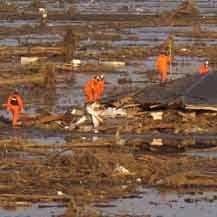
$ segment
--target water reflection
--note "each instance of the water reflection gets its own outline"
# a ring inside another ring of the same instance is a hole
[[[39,208],[40,206],[40,204],[35,204],[29,207],[10,207],[0,208],[0,216],[3,217],[42,217],[51,217],[60,215],[64,213],[66,208],[62,207],[59,207],[58,204],[54,204],[52,203],[53,204],[48,204],[48,207],[44,206],[44,208]],[[56,205],[56,207],[54,206]]]
[[[217,192],[188,192],[184,193],[170,192],[160,192],[154,189],[144,189],[143,193],[141,198],[126,199],[115,200],[108,204],[108,206],[112,204],[116,206],[109,206],[109,208],[97,208],[97,210],[102,212],[102,213],[114,216],[127,214],[128,215],[142,215],[149,214],[153,217],[162,216],[169,217],[173,217],[200,216],[207,217],[216,216],[217,211],[216,204],[217,196]]]

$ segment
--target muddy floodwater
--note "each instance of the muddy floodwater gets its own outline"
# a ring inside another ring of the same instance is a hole
[[[183,1],[173,0],[169,1],[155,0],[151,1],[129,0],[91,0],[73,1],[69,0],[17,1],[0,1],[0,217],[93,217],[109,216],[175,217],[194,216],[213,217],[217,216],[217,114],[215,88],[217,61],[217,2],[213,0]],[[100,104],[104,114],[99,126],[94,125],[93,117],[87,114],[84,87],[88,79],[95,75],[105,76],[105,88]],[[16,89],[25,101],[24,111],[20,114],[19,126],[14,129],[11,125],[12,114],[6,110],[7,98]],[[173,57],[169,67],[168,81],[165,85],[161,83],[155,66],[157,57],[162,50]],[[203,76],[198,75],[198,67],[206,61],[209,65],[209,73]],[[81,119],[86,118],[84,123],[80,124]]]
[[[132,215],[130,216],[139,215],[144,215],[144,213],[149,213],[152,217],[162,216],[175,217],[194,216],[201,215],[207,217],[216,215],[216,193],[212,192],[176,192],[160,191],[153,189],[144,189],[139,193],[138,197],[132,198],[125,198],[114,201],[107,203],[108,207],[100,207],[100,203],[95,205],[102,213],[112,215],[110,216],[125,215]]]
[[[55,204],[35,204],[32,206],[28,207],[10,208],[1,208],[0,211],[0,215],[3,217],[9,217],[7,216],[14,217],[25,217],[30,216],[35,217],[39,217],[43,216],[50,217],[57,215],[62,214],[65,212],[65,208],[62,208]],[[55,207],[56,205],[57,207]]]

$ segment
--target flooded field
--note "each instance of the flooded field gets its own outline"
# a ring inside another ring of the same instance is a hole
[[[129,0],[87,0],[77,1],[63,0],[23,1],[0,1],[0,164],[0,217],[29,217],[120,216],[167,217],[198,216],[211,217],[216,216],[217,182],[217,111],[215,101],[215,91],[212,86],[216,79],[217,31],[217,2],[213,0],[183,1],[169,1],[155,0],[151,1]],[[105,89],[101,102],[105,116],[100,126],[95,129],[89,116],[86,122],[78,126],[73,125],[86,117],[84,87],[86,81],[96,74],[103,74],[105,78]],[[24,99],[25,108],[20,117],[20,125],[14,129],[11,125],[11,114],[6,109],[7,97],[16,89]],[[166,86],[161,84],[155,66],[157,57],[162,50],[166,50],[173,57]],[[198,76],[197,69],[205,60],[209,62],[209,76],[202,78]],[[204,97],[213,89],[211,100]],[[190,91],[193,104],[188,107]],[[206,79],[209,83],[201,84]]]
[[[122,216],[126,215],[135,216],[135,215],[142,216],[147,213],[151,216],[155,217],[160,216],[166,216],[170,217],[177,216],[177,217],[188,216],[202,215],[207,217],[216,215],[216,206],[215,208],[216,200],[216,193],[210,192],[180,192],[178,193],[176,192],[158,191],[154,189],[145,189],[139,194],[138,198],[125,198],[114,201],[108,203],[108,207],[101,208],[100,204],[96,205],[102,213],[113,216]]]
[[[53,217],[53,216],[62,214],[65,212],[65,208],[60,206],[59,204],[34,204],[33,206],[29,205],[29,207],[20,207],[15,208],[11,207],[1,208],[0,211],[0,215],[3,217],[9,217],[7,216],[14,217],[25,217],[29,216],[34,217],[40,217],[44,216],[49,217]]]

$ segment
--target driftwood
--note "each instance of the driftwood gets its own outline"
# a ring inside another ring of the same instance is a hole
[[[149,127],[150,130],[159,129],[174,129],[175,127],[173,123],[162,123],[160,124],[159,124],[152,126]]]
[[[57,64],[56,67],[58,69],[66,71],[74,71],[85,72],[90,73],[88,72],[93,72],[97,73],[101,71],[108,72],[110,72],[115,69],[114,68],[113,66],[106,66],[98,64],[92,64],[88,63],[78,64],[77,65],[72,63],[67,63],[63,64]]]
[[[12,140],[7,139],[9,140],[0,140],[0,148],[5,149],[22,149],[22,151],[33,152],[31,153],[38,154],[45,154],[45,150],[46,152],[49,148],[51,150],[55,149],[59,149],[63,150],[67,148],[69,150],[71,150],[73,148],[95,148],[114,147],[116,146],[114,139],[107,140],[99,139],[93,142],[87,141],[78,140],[73,143],[57,144],[43,144],[31,143],[28,141],[23,141],[25,140],[19,141],[20,140],[16,141]]]
[[[64,195],[38,195],[20,194],[1,194],[0,197],[0,201],[3,200],[7,199],[11,201],[11,200],[22,201],[40,202],[53,202],[51,201],[60,202],[69,202],[70,200],[70,198]]]
[[[212,111],[217,112],[217,107],[213,106],[209,106],[197,105],[186,105],[183,107],[187,110],[192,110],[207,111]]]
[[[13,79],[2,79],[0,80],[0,84],[1,86],[6,85],[14,85],[26,83],[41,83],[43,81],[43,77],[41,76],[38,75],[40,74],[36,74],[32,75],[27,75],[20,77],[16,77]]]
[[[19,56],[26,55],[31,55],[35,56],[36,55],[40,56],[55,55],[62,55],[64,52],[64,48],[62,47],[50,47],[42,46],[44,47],[39,46],[29,47],[16,47],[0,46],[0,53],[5,56],[10,56],[15,55]]]
[[[49,115],[39,118],[36,122],[37,124],[41,124],[48,123],[53,121],[57,121],[63,119],[64,117],[65,116],[61,114],[59,115]]]
[[[49,115],[41,115],[29,116],[28,118],[28,115],[22,115],[21,117],[22,125],[25,126],[29,126],[37,124],[45,124],[56,121],[63,120],[64,118],[64,114],[55,115],[51,114],[47,114]]]
[[[181,98],[177,98],[172,101],[170,101],[166,103],[153,103],[153,104],[148,106],[148,109],[152,110],[161,109],[174,109],[183,108],[183,100]]]
[[[23,201],[6,201],[2,200],[2,202],[0,199],[1,207],[27,207],[32,206],[32,203],[31,202]]]

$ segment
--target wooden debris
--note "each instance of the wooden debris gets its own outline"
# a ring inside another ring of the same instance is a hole
[[[204,111],[210,111],[217,112],[217,107],[213,106],[209,106],[199,105],[189,105],[187,104],[183,107],[187,110],[191,110]]]
[[[25,75],[21,77],[22,76],[17,77],[19,76],[14,76],[14,79],[6,79],[0,80],[0,84],[1,86],[10,85],[15,85],[29,83],[42,83],[43,81],[42,75],[41,77],[37,72],[37,74],[31,75]]]
[[[71,199],[64,195],[65,196],[55,195],[39,195],[19,194],[1,194],[0,197],[0,201],[3,200],[7,199],[10,200],[23,201],[40,202],[53,202],[51,201],[60,202],[64,202],[71,201],[69,200]]]
[[[21,65],[26,65],[35,63],[39,61],[39,57],[24,57],[22,56],[20,61]]]
[[[61,115],[49,115],[38,118],[38,120],[36,120],[36,124],[41,124],[48,123],[54,121],[60,120],[64,118],[64,115],[60,114]]]
[[[153,139],[150,143],[151,146],[163,146],[163,141],[160,137],[159,139],[153,138]]]
[[[18,47],[4,46],[0,46],[0,53],[1,53],[5,56],[28,56],[26,55],[36,56],[34,55],[41,56],[58,55],[60,55],[64,53],[64,48],[62,47],[56,47],[58,46],[53,47],[49,47],[43,46],[44,47],[36,46],[30,48],[28,47]]]
[[[163,112],[151,112],[150,115],[152,116],[153,120],[162,120],[163,116]]]

